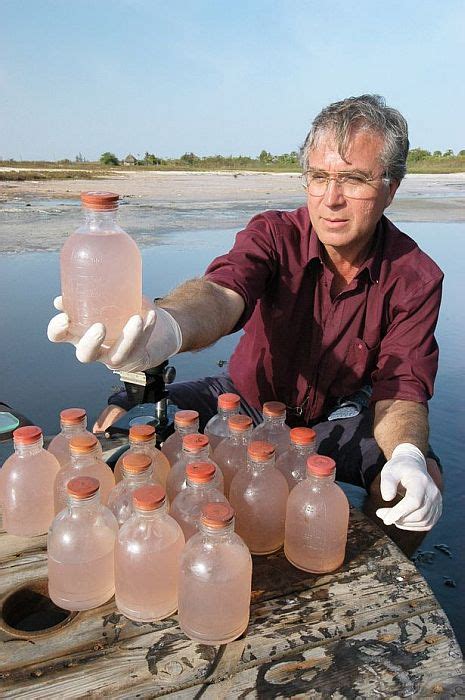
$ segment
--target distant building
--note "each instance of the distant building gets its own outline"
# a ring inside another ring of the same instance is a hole
[[[123,161],[123,164],[126,165],[133,165],[137,164],[137,160],[132,154],[128,154]]]

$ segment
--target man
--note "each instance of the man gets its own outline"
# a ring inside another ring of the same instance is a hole
[[[329,105],[316,117],[301,152],[308,205],[293,212],[269,211],[255,217],[237,237],[233,250],[212,262],[203,278],[184,283],[141,317],[130,318],[121,337],[108,351],[101,347],[106,333],[102,324],[95,324],[80,338],[70,337],[65,313],[53,318],[48,329],[50,340],[73,342],[80,362],[98,360],[115,369],[135,370],[153,367],[177,352],[204,348],[234,330],[245,329],[229,364],[229,375],[171,387],[170,395],[181,408],[199,408],[205,419],[214,412],[218,393],[235,390],[241,397],[243,410],[258,420],[263,401],[283,400],[288,408],[288,422],[312,425],[318,433],[318,451],[336,457],[339,479],[362,485],[375,498],[392,501],[399,490],[405,494],[391,506],[376,510],[383,523],[405,530],[422,531],[430,529],[441,515],[441,474],[428,446],[428,401],[432,394],[438,354],[434,333],[440,302],[442,273],[432,260],[383,216],[405,174],[408,149],[407,124],[399,112],[388,107],[379,96],[365,95]],[[341,401],[369,384],[372,388],[371,407],[350,418],[327,421]]]

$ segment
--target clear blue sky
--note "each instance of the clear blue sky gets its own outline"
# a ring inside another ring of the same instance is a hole
[[[384,95],[388,103],[400,109],[409,120],[411,146],[454,151],[465,148],[465,91],[463,82],[465,47],[465,0],[329,0],[44,0],[0,0],[0,157],[22,159],[73,159],[80,151],[87,159],[97,159],[103,151],[114,151],[119,157],[148,151],[167,158],[191,151],[197,154],[257,154],[264,148],[276,154],[298,149],[314,116],[324,105],[350,95],[374,92]]]

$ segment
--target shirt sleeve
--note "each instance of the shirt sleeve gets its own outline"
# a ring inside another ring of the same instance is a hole
[[[418,288],[394,306],[393,317],[386,334],[380,344],[377,366],[372,375],[373,389],[372,402],[388,399],[401,399],[425,403],[433,396],[434,382],[438,365],[438,346],[434,335],[441,301],[442,285],[442,275]]]
[[[252,219],[244,230],[237,234],[233,248],[226,254],[215,259],[208,267],[204,276],[210,281],[239,293],[245,301],[245,308],[241,317],[231,333],[241,329],[250,318],[255,308],[257,301],[263,294],[273,277],[278,266],[278,258],[275,233],[273,225],[267,220],[266,215],[260,214]]]

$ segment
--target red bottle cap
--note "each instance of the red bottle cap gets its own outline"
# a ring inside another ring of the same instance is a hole
[[[327,476],[331,475],[336,467],[336,463],[332,458],[315,454],[316,455],[310,455],[307,460],[307,469],[308,473],[314,474],[318,476]]]
[[[248,416],[240,414],[235,414],[228,418],[228,425],[229,429],[235,432],[243,432],[249,429],[252,425],[252,419]]]
[[[275,447],[270,443],[262,441],[252,441],[248,446],[248,455],[255,461],[264,461],[270,459],[275,453]]]
[[[81,423],[84,418],[86,417],[86,413],[85,409],[79,408],[70,408],[60,411],[60,421],[66,425],[75,425]]]
[[[95,435],[83,433],[78,435],[72,436],[69,442],[70,451],[74,454],[83,454],[87,453],[92,452],[98,443],[98,441]]]
[[[313,443],[316,437],[316,433],[313,429],[304,427],[298,427],[290,430],[290,439],[292,443],[302,445],[308,445]]]
[[[147,454],[129,452],[123,455],[122,462],[123,468],[127,471],[131,473],[140,473],[147,470],[151,466],[152,462],[151,457]]]
[[[201,515],[200,519],[202,523],[208,526],[208,527],[220,529],[228,525],[234,517],[234,509],[227,503],[222,503],[210,502],[202,506]]]
[[[237,394],[231,393],[225,393],[218,396],[218,407],[224,409],[228,410],[238,408],[240,404],[240,398]]]
[[[190,452],[197,452],[203,449],[209,445],[209,438],[202,434],[198,433],[195,433],[184,436],[182,441],[182,445],[184,449]]]
[[[80,477],[76,477],[67,482],[67,492],[76,498],[81,499],[86,499],[92,496],[99,490],[100,484],[98,479],[91,477],[84,476]]]
[[[271,401],[263,404],[263,414],[268,416],[277,417],[284,415],[286,411],[286,406],[284,403],[277,401]]]
[[[129,432],[129,438],[134,441],[139,442],[146,442],[152,440],[156,434],[156,431],[154,426],[146,424],[141,424],[130,427]]]
[[[206,462],[187,463],[186,470],[186,474],[190,481],[197,483],[206,483],[210,481],[214,478],[215,474],[215,467],[212,463]]]
[[[23,445],[34,444],[42,435],[42,430],[37,426],[25,426],[16,429],[13,433],[13,438],[15,443]]]
[[[108,211],[115,210],[118,205],[119,195],[115,193],[97,191],[81,192],[81,203],[87,208],[97,211]]]
[[[177,426],[187,427],[195,423],[199,419],[199,415],[198,411],[192,410],[181,410],[176,412],[174,417],[174,421]]]
[[[161,507],[165,501],[165,490],[161,485],[155,484],[157,485],[146,485],[141,487],[134,491],[133,496],[133,502],[134,506],[141,510],[148,511],[155,510]]]

